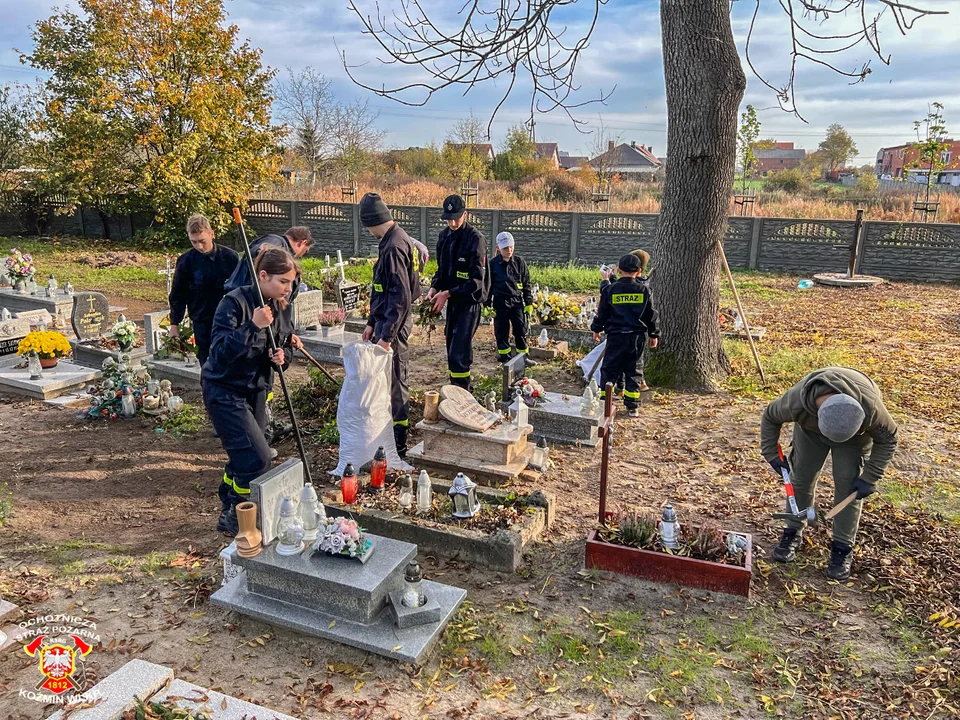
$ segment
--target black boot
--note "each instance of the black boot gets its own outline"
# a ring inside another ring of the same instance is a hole
[[[850,578],[853,557],[852,552],[853,548],[849,545],[836,541],[831,541],[831,557],[826,572],[827,577],[834,580],[844,581]]]
[[[796,557],[796,551],[799,547],[802,541],[802,534],[798,529],[792,528],[784,528],[779,543],[772,551],[771,556],[775,561],[783,563],[793,562]]]
[[[221,512],[217,526],[217,530],[228,537],[234,537],[238,533],[239,529],[235,506],[231,504],[224,508]]]
[[[405,458],[407,453],[407,426],[401,425],[394,425],[393,429],[396,447],[398,454],[401,459]]]

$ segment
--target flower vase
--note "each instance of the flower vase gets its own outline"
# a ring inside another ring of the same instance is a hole
[[[328,326],[320,326],[321,333],[321,337],[324,338],[339,336],[343,335],[345,326],[341,324],[342,325]]]
[[[133,342],[132,340],[124,340],[118,339],[117,341],[120,352],[126,353],[132,348]]]
[[[40,364],[43,369],[51,369],[56,367],[58,363],[58,358],[54,357],[55,358],[40,358]]]
[[[257,505],[251,502],[245,502],[236,505],[236,513],[239,527],[239,531],[235,538],[237,545],[238,554],[242,557],[254,557],[260,554],[262,547],[262,533],[256,527]]]
[[[21,294],[27,294],[27,283],[26,279],[22,278],[17,278],[14,282],[14,292]]]

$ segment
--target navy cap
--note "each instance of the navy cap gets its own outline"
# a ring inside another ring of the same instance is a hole
[[[641,270],[641,261],[636,255],[628,254],[621,257],[618,264],[619,270],[626,272],[637,272]]]
[[[447,220],[455,220],[460,218],[465,213],[466,207],[463,198],[458,195],[451,195],[446,198],[443,204],[442,219]]]

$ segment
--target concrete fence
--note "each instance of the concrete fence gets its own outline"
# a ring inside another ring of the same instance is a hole
[[[510,231],[518,242],[518,252],[528,260],[540,264],[573,262],[583,264],[611,263],[635,248],[653,249],[659,215],[637,214],[478,209],[470,211],[471,222],[487,237],[489,253],[494,252],[494,239],[500,231]],[[826,271],[846,271],[855,232],[855,221],[756,217],[730,217],[723,245],[731,267],[804,274]],[[953,224],[931,224],[871,221],[862,224],[857,272],[895,279],[942,282],[960,282],[960,226]],[[253,234],[282,233],[292,225],[306,225],[316,238],[311,254],[320,256],[340,250],[346,255],[375,255],[377,243],[360,224],[357,204],[253,199],[245,215]],[[419,238],[434,252],[439,231],[445,226],[439,207],[393,206],[394,217],[412,237]],[[79,210],[71,214],[48,213],[45,234],[99,237],[103,229],[98,214]],[[111,234],[123,239],[149,225],[149,218],[134,215],[111,218]],[[0,209],[0,235],[24,234],[21,219]]]

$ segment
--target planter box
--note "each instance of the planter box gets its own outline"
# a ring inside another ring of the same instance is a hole
[[[122,353],[118,350],[107,350],[81,343],[75,340],[70,340],[73,350],[73,358],[75,363],[98,370],[102,368],[102,363],[108,356],[117,361]],[[134,367],[138,367],[149,358],[146,347],[142,346],[138,348],[133,348],[127,352]]]
[[[571,328],[558,326],[533,324],[528,333],[534,344],[542,329],[546,329],[548,337],[552,340],[561,341],[565,341],[571,346],[584,346],[591,347],[594,345],[593,340],[593,333],[587,328]]]
[[[740,567],[607,543],[600,539],[595,529],[588,534],[585,551],[585,567],[600,569],[636,577],[653,582],[670,583],[724,593],[749,597],[750,584],[752,573],[752,535],[744,533],[736,533],[746,538],[745,567]]]
[[[567,341],[559,341],[554,347],[541,348],[533,344],[528,347],[528,351],[530,358],[539,361],[552,361],[561,355],[565,355],[569,350],[569,345]]]
[[[328,517],[351,516],[370,533],[415,544],[419,547],[421,555],[432,555],[447,558],[452,558],[500,572],[513,573],[520,567],[524,549],[541,535],[553,521],[554,505],[552,499],[540,492],[536,492],[525,498],[528,506],[536,510],[512,528],[500,529],[489,535],[470,529],[438,523],[428,526],[418,525],[403,515],[382,510],[350,508],[350,512],[343,506],[325,505]],[[489,488],[477,487],[478,499],[489,504],[500,503],[510,493]],[[446,495],[451,485],[432,481],[434,495]]]

